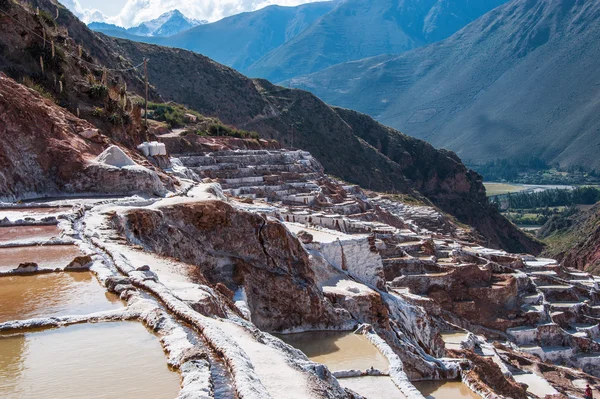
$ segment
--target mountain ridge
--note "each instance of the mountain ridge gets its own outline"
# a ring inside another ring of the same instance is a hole
[[[367,113],[385,124],[402,129],[437,146],[452,149],[469,164],[476,164],[495,159],[514,159],[525,156],[539,157],[549,164],[570,165],[585,165],[589,168],[600,170],[600,161],[595,154],[600,146],[600,77],[593,66],[600,52],[598,41],[600,34],[600,7],[597,2],[530,0],[517,0],[498,7],[447,39],[403,54],[381,56],[338,65],[316,73],[286,81],[287,86],[310,90],[329,103]]]
[[[167,38],[159,37],[145,37],[133,34],[129,32],[110,29],[94,29],[111,36],[142,42],[187,49],[204,55],[237,70],[242,71],[265,54],[289,40],[300,33],[314,21],[335,7],[338,2],[334,0],[319,2],[309,3],[293,7],[280,6],[276,5],[268,6],[256,11],[237,14],[212,23],[200,25]]]
[[[328,173],[369,189],[389,192],[406,193],[418,190],[433,203],[446,212],[453,214],[463,223],[472,225],[485,236],[489,245],[500,246],[522,252],[539,252],[541,245],[528,237],[505,219],[488,203],[480,176],[466,168],[453,152],[436,150],[430,145],[382,125],[366,115],[330,107],[309,92],[277,86],[263,79],[249,79],[231,68],[221,65],[206,57],[189,51],[134,42],[123,39],[105,38],[114,43],[113,52],[126,55],[133,63],[146,57],[154,60],[148,64],[149,74],[154,85],[164,98],[184,104],[204,114],[216,116],[224,122],[245,130],[254,130],[264,138],[275,139],[285,146],[305,149],[313,154],[323,165]],[[177,76],[184,84],[172,85],[172,76]],[[380,149],[387,140],[387,149],[384,154]]]
[[[380,0],[369,2],[358,0],[347,0],[317,21],[301,34],[265,55],[243,72],[251,76],[265,78],[275,82],[280,82],[289,78],[317,71],[336,64],[383,54],[401,53],[448,37],[471,21],[507,0],[478,1],[460,0],[436,0],[414,1]]]

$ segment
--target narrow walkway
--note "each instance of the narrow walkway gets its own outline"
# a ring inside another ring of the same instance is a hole
[[[218,327],[236,341],[249,357],[259,378],[273,398],[300,399],[306,399],[314,396],[309,389],[309,380],[302,371],[293,368],[282,353],[264,344],[259,343],[246,329],[232,322],[219,320],[214,322]]]

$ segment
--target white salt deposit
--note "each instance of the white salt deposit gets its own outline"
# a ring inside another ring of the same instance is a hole
[[[128,166],[133,166],[138,165],[117,146],[113,145],[108,148],[98,156],[95,160],[96,162],[104,164],[121,168]]]

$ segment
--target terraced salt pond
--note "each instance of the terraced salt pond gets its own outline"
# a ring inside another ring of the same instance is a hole
[[[468,339],[468,333],[461,331],[455,331],[457,332],[442,333],[441,335],[443,340],[445,344],[446,349],[458,350],[462,349],[460,343]]]
[[[15,268],[20,264],[30,262],[37,263],[40,268],[50,268],[48,269],[62,268],[69,264],[75,257],[83,255],[76,245],[46,245],[44,246],[33,246],[0,248],[0,271],[7,271]]]
[[[116,322],[114,323],[84,324],[45,331],[6,336],[0,336],[0,397],[19,399],[34,398],[89,399],[112,398],[144,399],[149,398],[173,398],[178,395],[180,384],[179,374],[169,370],[166,357],[157,338],[138,322]]]
[[[560,393],[554,389],[545,379],[538,375],[531,373],[524,373],[522,374],[512,374],[515,380],[520,383],[524,383],[528,385],[527,391],[536,395],[543,398],[547,395],[552,395]]]
[[[315,362],[325,364],[331,371],[354,370],[366,370],[372,367],[382,371],[387,371],[389,367],[388,361],[370,341],[363,335],[337,331],[318,331],[293,334],[278,335],[279,338],[290,345],[300,350],[310,359]]]
[[[341,378],[338,380],[341,386],[350,389],[359,394],[367,399],[378,399],[382,398],[389,399],[406,399],[406,396],[401,393],[389,377],[381,376],[362,376],[364,377],[345,378]]]
[[[472,391],[463,383],[459,381],[450,381],[437,380],[433,381],[417,381],[412,384],[428,399],[481,399],[481,397]]]
[[[0,243],[11,243],[36,240],[49,240],[53,238],[59,238],[61,231],[56,225],[35,225],[33,226],[16,226],[0,227]]]
[[[25,218],[30,217],[37,219],[49,216],[55,216],[62,213],[67,213],[70,208],[66,207],[29,207],[25,208],[0,208],[0,219],[6,218],[12,221]]]
[[[20,276],[0,277],[0,323],[12,320],[21,320],[38,317],[47,316],[80,315],[122,307],[123,304],[116,295],[107,292],[90,272],[80,272],[70,273],[65,272]]]

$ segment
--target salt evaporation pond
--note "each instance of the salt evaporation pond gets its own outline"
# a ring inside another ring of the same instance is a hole
[[[319,331],[315,332],[310,332],[281,335],[277,336],[290,345],[302,351],[312,361],[326,365],[332,371],[353,370],[366,370],[372,367],[383,371],[387,371],[389,367],[388,361],[370,341],[363,335],[351,333],[353,332],[329,331]]]
[[[355,392],[368,399],[378,399],[382,398],[391,399],[407,399],[388,376],[365,376],[363,377],[343,378],[337,379],[342,387],[350,389]]]
[[[61,213],[67,213],[70,209],[67,207],[29,207],[27,208],[0,208],[0,219],[6,218],[12,221],[22,219],[28,217],[32,217],[37,219],[49,216],[55,216]]]
[[[0,243],[10,243],[22,241],[47,240],[60,236],[61,230],[55,225],[37,225],[33,226],[16,226],[0,227]]]
[[[415,381],[411,383],[428,399],[481,399],[481,397],[469,389],[463,382],[457,381],[431,380],[432,381]]]
[[[466,341],[468,337],[468,333],[461,331],[455,331],[457,332],[443,333],[441,335],[443,340],[445,344],[446,349],[461,350],[461,342]]]
[[[82,272],[68,273],[64,272],[21,276],[8,276],[0,277],[0,323],[12,320],[22,320],[30,318],[69,315],[80,315],[122,307],[122,303],[116,295],[107,292],[90,272]]]
[[[117,322],[115,323],[83,324],[53,330],[0,337],[0,397],[19,399],[59,398],[64,399],[97,399],[114,398],[145,399],[149,398],[168,399],[177,397],[180,387],[180,378],[178,373],[169,370],[166,357],[157,338],[138,322]]]
[[[560,393],[554,389],[545,379],[538,375],[531,373],[525,373],[523,374],[512,374],[515,380],[520,383],[524,383],[528,385],[527,391],[536,395],[543,398],[547,395],[552,395]]]
[[[0,248],[0,271],[7,271],[16,268],[19,264],[31,262],[36,263],[41,268],[47,268],[52,269],[59,268],[63,268],[69,264],[75,257],[83,255],[76,245],[46,245],[44,246],[35,246],[13,247]]]

